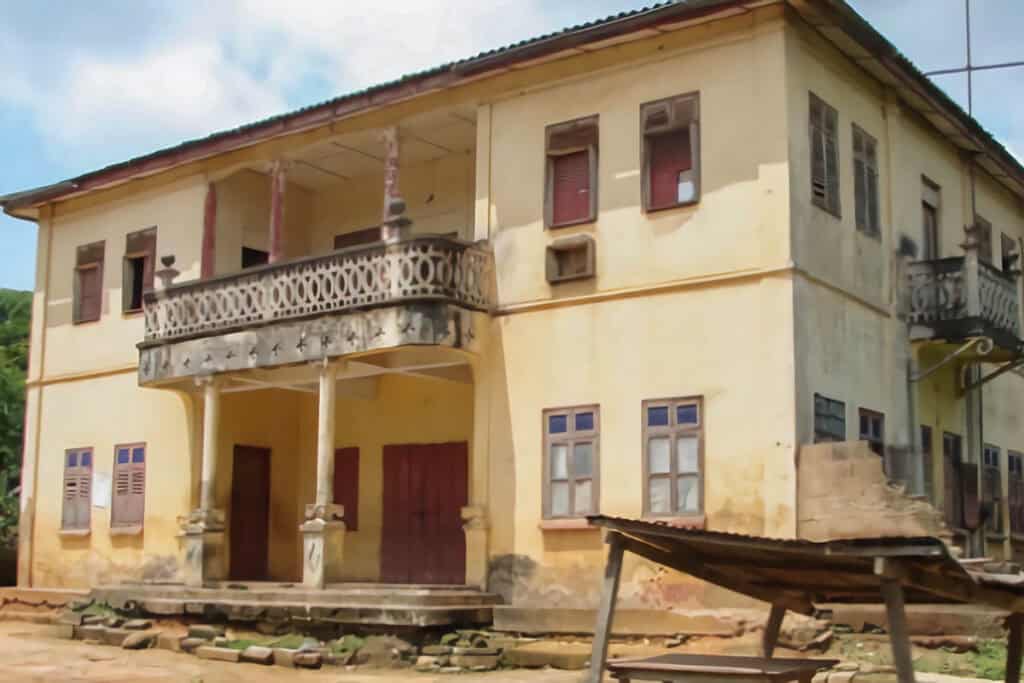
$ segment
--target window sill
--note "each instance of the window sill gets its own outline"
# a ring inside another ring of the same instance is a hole
[[[122,311],[122,317],[128,318],[129,317],[137,317],[143,314],[143,308],[139,308],[135,309],[126,310]]]
[[[856,231],[860,234],[868,238],[872,239],[876,241],[881,242],[882,237],[881,230],[877,232],[870,231],[863,227],[857,225]]]
[[[644,212],[648,214],[657,213],[677,209],[694,207],[700,203],[700,197],[689,201],[657,206],[644,206]]]
[[[58,533],[60,537],[74,538],[89,537],[91,534],[91,529],[61,529]]]
[[[572,227],[596,223],[596,216],[590,216],[576,220],[559,223],[550,224],[545,227],[550,230],[555,230]]]
[[[110,529],[110,536],[130,536],[141,535],[143,531],[143,525],[132,525],[130,526],[112,526]]]
[[[101,318],[94,319],[82,320],[73,321],[73,326],[80,326],[98,323],[101,321]]]
[[[543,531],[573,531],[596,530],[599,528],[590,524],[586,518],[560,518],[556,519],[545,519],[540,521],[538,528]]]
[[[819,201],[812,198],[811,204],[816,207],[838,220],[842,220],[842,215],[841,210],[835,211],[828,207],[824,201]]]
[[[643,521],[657,523],[661,523],[675,528],[690,529],[698,529],[702,530],[706,528],[706,515],[698,515],[675,517],[644,516]]]

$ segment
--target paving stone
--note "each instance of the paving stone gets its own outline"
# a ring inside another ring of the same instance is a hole
[[[211,645],[215,647],[225,647],[231,641],[226,637],[221,636],[213,638]]]
[[[269,665],[274,663],[274,652],[272,648],[257,646],[251,646],[241,652],[240,661],[259,664]]]
[[[590,646],[582,643],[567,643],[551,641],[543,641],[515,647],[505,654],[511,665],[521,668],[541,668],[547,666],[554,668],[568,670],[578,670],[586,668],[590,655]]]
[[[475,647],[453,647],[450,654],[457,655],[477,655],[481,656],[500,655],[501,651],[495,648]]]
[[[150,631],[134,631],[124,639],[121,645],[123,649],[147,649],[153,647],[157,640],[159,633]]]
[[[181,652],[182,648],[181,644],[183,639],[181,635],[167,634],[161,634],[157,636],[156,648],[167,650],[174,652]]]
[[[162,599],[157,600],[142,601],[142,609],[149,614],[169,616],[170,615],[180,615],[185,613],[184,602]]]
[[[125,620],[122,617],[113,616],[106,618],[103,622],[104,625],[111,628],[118,628],[123,625]]]
[[[240,659],[240,651],[234,649],[210,646],[201,646],[195,649],[196,656],[203,659],[230,662],[238,662]]]
[[[434,656],[446,655],[451,654],[453,649],[451,646],[443,645],[429,645],[424,647],[420,650],[423,655]]]
[[[198,647],[208,645],[210,641],[206,639],[200,638],[186,637],[180,641],[180,646],[181,650],[191,653]]]
[[[212,640],[218,637],[223,637],[225,634],[225,627],[222,625],[196,624],[188,627],[188,636],[191,638],[201,638],[205,640]]]
[[[122,627],[129,630],[142,631],[148,630],[152,628],[152,622],[144,619],[134,619],[126,622],[122,625]]]
[[[106,628],[103,633],[101,639],[104,644],[113,646],[120,647],[128,636],[134,632],[121,628]]]
[[[439,672],[449,674],[461,673],[464,670],[460,667],[452,666],[447,666],[439,668]]]
[[[828,679],[828,683],[851,683],[857,673],[854,671],[833,671],[829,673]]]
[[[296,666],[294,659],[294,657],[300,652],[297,650],[282,648],[273,648],[273,654],[274,664],[281,666],[293,668]]]
[[[450,665],[471,669],[475,669],[482,666],[484,670],[491,670],[497,668],[499,663],[500,658],[500,654],[482,655],[467,655],[452,654],[449,660]]]
[[[85,615],[77,612],[70,611],[66,611],[59,617],[58,623],[71,625],[75,626],[82,625],[84,622]]]
[[[102,625],[105,620],[105,617],[98,615],[85,615],[82,620],[82,624],[87,625]]]
[[[84,625],[76,628],[76,633],[81,640],[101,640],[106,627],[96,624]]]
[[[322,657],[319,652],[311,651],[300,651],[295,654],[293,659],[295,666],[303,668],[318,669],[322,667]]]

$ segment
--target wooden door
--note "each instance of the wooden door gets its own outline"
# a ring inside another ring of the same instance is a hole
[[[267,580],[268,576],[268,551],[270,484],[270,449],[236,445],[234,449],[230,525],[230,578],[234,580],[249,581]]]
[[[465,539],[460,511],[468,501],[468,451],[466,442],[437,444],[384,446],[383,471],[384,476],[381,578],[383,582],[434,584],[465,584]]]

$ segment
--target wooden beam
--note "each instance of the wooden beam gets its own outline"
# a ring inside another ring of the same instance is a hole
[[[269,263],[274,263],[284,259],[285,253],[284,212],[286,181],[285,163],[278,160],[273,162],[271,173],[271,204],[269,228]]]
[[[780,630],[786,610],[784,605],[773,604],[768,618],[762,638],[762,655],[766,658],[771,658],[778,640]]]
[[[1008,634],[1007,649],[1007,657],[1005,671],[1005,683],[1019,683],[1020,679],[1022,648],[1022,635],[1024,635],[1024,614],[1018,613],[1013,613],[1007,619]]]
[[[902,585],[898,579],[882,578],[881,591],[886,607],[889,637],[897,673],[898,683],[915,683],[910,641],[905,612],[905,606]]]
[[[216,186],[211,181],[208,185],[204,206],[204,212],[201,253],[201,279],[207,279],[214,276],[216,268],[215,259],[217,201]]]
[[[609,547],[602,592],[597,618],[590,662],[589,683],[602,683],[603,676],[620,580],[625,547],[624,540],[620,534],[613,532],[608,535],[606,541]]]

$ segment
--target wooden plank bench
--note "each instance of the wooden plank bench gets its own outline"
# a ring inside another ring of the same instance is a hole
[[[795,659],[689,654],[668,654],[645,658],[607,661],[607,669],[613,678],[623,683],[642,680],[653,681],[695,683],[786,683],[793,681],[800,683],[809,683],[817,671],[834,666],[839,660],[815,659]]]

